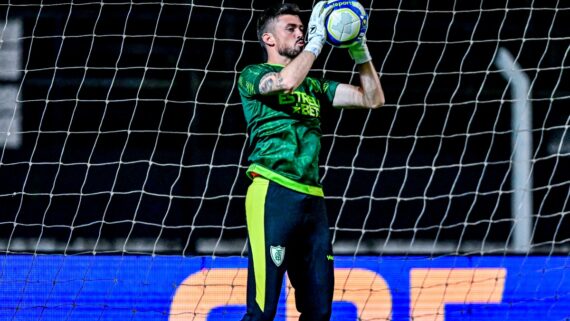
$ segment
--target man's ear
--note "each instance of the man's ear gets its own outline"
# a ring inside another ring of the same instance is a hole
[[[267,32],[262,35],[262,40],[266,45],[271,47],[275,45],[275,40],[272,34],[268,32]]]

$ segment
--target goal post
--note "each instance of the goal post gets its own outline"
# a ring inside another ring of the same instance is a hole
[[[247,238],[244,203],[247,186],[248,134],[236,83],[244,66],[264,61],[255,32],[257,15],[273,1],[201,0],[130,1],[116,0],[45,0],[0,2],[0,281],[13,294],[0,304],[0,318],[35,320],[75,319],[88,320],[150,319],[239,320],[244,307],[247,258]],[[415,320],[474,319],[508,320],[529,319],[562,320],[570,315],[569,223],[570,201],[570,72],[570,5],[562,1],[362,1],[369,15],[367,41],[386,96],[386,105],[374,111],[323,109],[320,169],[332,234],[336,271],[333,319],[340,320]],[[358,84],[358,72],[346,50],[326,45],[310,71],[312,76]],[[297,316],[290,284],[285,280],[277,320],[294,320]],[[298,2],[306,22],[314,2]]]
[[[511,105],[511,130],[512,168],[511,183],[513,192],[511,198],[511,210],[513,221],[513,235],[511,249],[524,253],[530,251],[532,223],[531,219],[532,215],[532,174],[530,170],[532,141],[532,107],[530,103],[529,78],[521,70],[520,66],[514,62],[513,58],[507,50],[500,49],[495,60],[497,66],[510,85],[513,98]]]

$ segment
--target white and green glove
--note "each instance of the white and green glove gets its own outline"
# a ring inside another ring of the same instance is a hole
[[[362,64],[372,60],[370,53],[366,44],[366,38],[365,36],[361,38],[361,40],[352,45],[353,46],[348,47],[349,54],[356,64]]]
[[[327,1],[319,1],[314,7],[310,18],[308,26],[308,30],[307,43],[304,49],[305,50],[310,52],[317,56],[319,55],[326,40],[326,33],[325,22],[326,18],[332,9],[334,7],[323,8]]]

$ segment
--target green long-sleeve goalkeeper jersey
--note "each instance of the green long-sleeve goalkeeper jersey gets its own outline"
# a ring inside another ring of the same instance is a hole
[[[247,66],[240,75],[238,86],[248,130],[251,153],[249,157],[251,164],[247,172],[250,178],[253,172],[261,175],[279,184],[303,193],[319,196],[323,196],[319,175],[318,159],[320,150],[321,126],[320,118],[321,108],[331,105],[339,82],[307,77],[294,92],[271,95],[261,95],[259,91],[259,82],[264,75],[270,72],[280,72],[284,66],[265,63]]]

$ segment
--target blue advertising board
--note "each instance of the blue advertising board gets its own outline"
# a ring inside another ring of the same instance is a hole
[[[123,256],[6,255],[0,258],[0,283],[2,287],[0,306],[0,320],[240,320],[245,308],[245,290],[247,259],[241,257]],[[335,290],[332,320],[354,320],[372,318],[398,320],[537,320],[567,320],[570,316],[570,257],[512,256],[450,256],[434,258],[417,256],[384,256],[380,257],[335,257]],[[276,320],[296,320],[298,315],[294,307],[294,294],[285,279]]]

